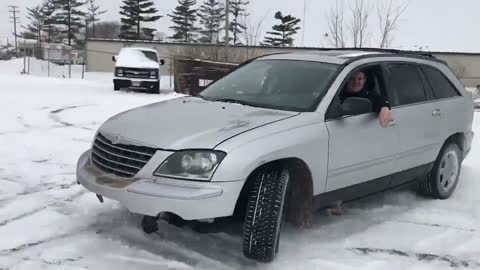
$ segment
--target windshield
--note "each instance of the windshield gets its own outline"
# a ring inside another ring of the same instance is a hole
[[[158,62],[157,55],[155,52],[149,51],[143,51],[142,49],[142,53],[149,59],[153,61]]]
[[[314,111],[318,102],[325,94],[334,76],[341,66],[338,65],[316,62],[281,60],[258,60],[244,66],[224,77],[201,92],[200,96],[206,99],[233,102],[260,107],[293,111]]]

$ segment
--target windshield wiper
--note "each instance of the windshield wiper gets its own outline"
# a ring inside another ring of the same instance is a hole
[[[255,107],[259,107],[259,105],[245,101],[234,99],[212,99],[211,101],[221,102],[230,103],[239,104],[249,106]]]

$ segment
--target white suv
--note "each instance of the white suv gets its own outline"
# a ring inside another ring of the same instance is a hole
[[[157,217],[166,213],[185,220],[203,220],[238,215],[244,219],[243,253],[248,257],[263,262],[272,261],[278,251],[281,225],[284,220],[297,225],[308,225],[314,209],[325,207],[338,200],[346,201],[408,183],[417,183],[423,193],[439,199],[446,199],[452,194],[458,182],[462,161],[469,151],[472,139],[473,102],[462,85],[445,63],[435,58],[394,51],[354,51],[334,50],[306,54],[290,53],[265,56],[247,62],[231,73],[211,85],[198,96],[180,98],[137,108],[112,117],[100,127],[91,148],[80,157],[77,174],[79,183],[94,193],[119,201],[132,212],[146,215],[142,223],[145,233],[157,231]],[[353,73],[364,72],[370,90],[390,101],[393,120],[384,128],[380,125],[370,100],[361,98],[340,98]]]

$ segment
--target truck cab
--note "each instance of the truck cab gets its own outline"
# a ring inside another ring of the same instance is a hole
[[[143,90],[151,93],[160,94],[160,66],[165,64],[163,59],[159,60],[158,53],[155,49],[136,47],[129,47],[127,48],[123,48],[117,56],[113,56],[112,59],[115,63],[114,78],[114,90],[117,91],[126,88],[136,90]]]

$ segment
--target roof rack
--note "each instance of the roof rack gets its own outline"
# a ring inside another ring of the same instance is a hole
[[[324,51],[357,51],[372,52],[385,53],[389,53],[403,55],[409,55],[422,56],[427,57],[436,58],[434,55],[428,52],[418,51],[406,50],[392,49],[372,48],[319,48],[319,50]]]

